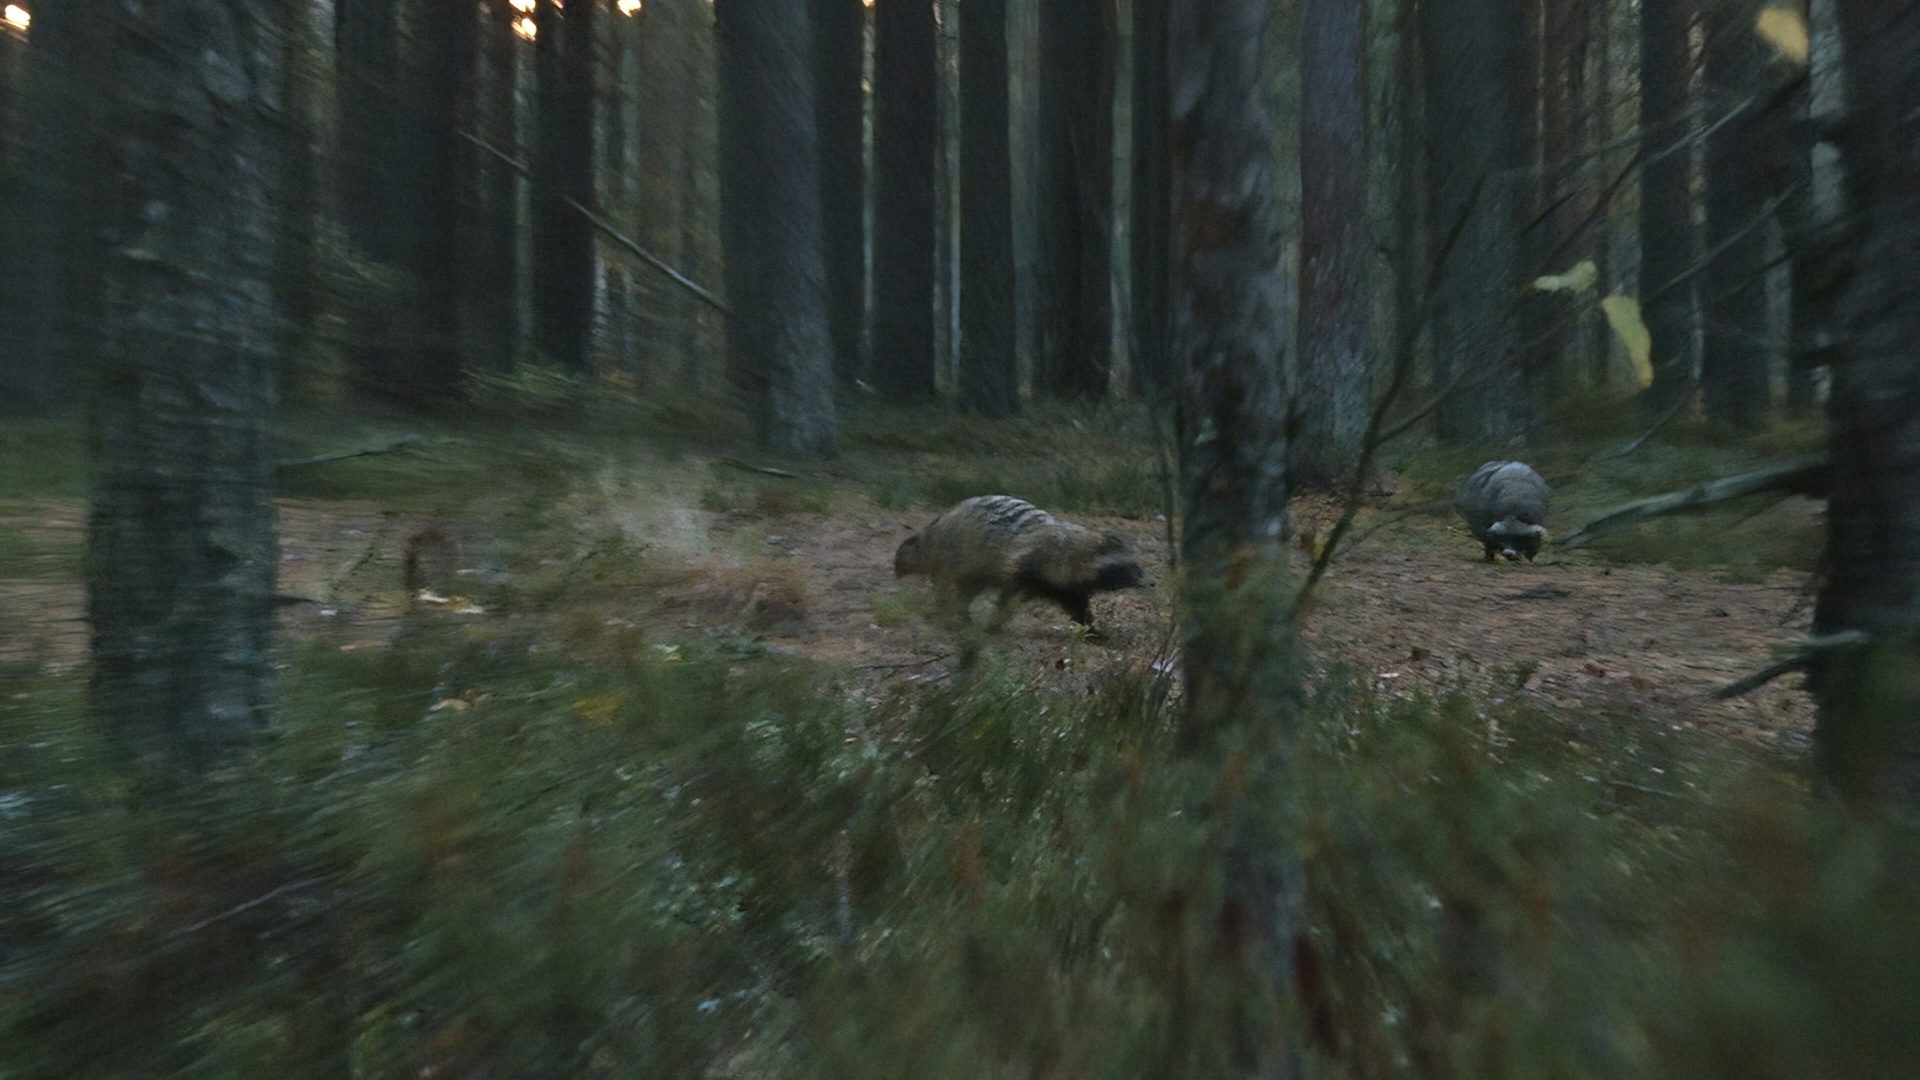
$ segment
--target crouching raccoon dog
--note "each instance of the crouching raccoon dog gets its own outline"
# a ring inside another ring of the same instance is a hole
[[[894,562],[896,576],[924,575],[932,579],[941,607],[964,621],[972,601],[983,592],[996,592],[1000,606],[994,623],[1003,622],[1026,599],[1048,600],[1060,606],[1073,621],[1092,629],[1090,598],[1093,594],[1141,586],[1144,574],[1128,542],[1119,536],[1099,533],[1056,518],[1023,500],[1001,495],[971,497],[953,507],[899,545]]]
[[[1548,510],[1550,489],[1535,470],[1523,463],[1494,461],[1481,466],[1461,486],[1455,498],[1455,506],[1484,547],[1486,561],[1493,561],[1500,554],[1511,560],[1523,555],[1532,562],[1547,534],[1543,523]]]

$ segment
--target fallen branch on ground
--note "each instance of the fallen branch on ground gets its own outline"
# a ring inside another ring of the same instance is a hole
[[[788,479],[801,479],[800,474],[771,467],[754,465],[732,457],[719,458],[717,463],[740,470]]]
[[[1563,548],[1577,547],[1602,534],[1657,517],[1700,510],[1715,504],[1764,492],[1773,491],[1817,497],[1824,495],[1826,487],[1826,462],[1823,457],[1807,459],[1751,473],[1709,481],[1683,490],[1642,499],[1616,507],[1560,541],[1557,546]]]
[[[330,463],[363,457],[397,453],[420,448],[427,444],[425,437],[418,434],[410,434],[386,446],[318,456],[299,460],[275,462],[274,468],[279,469],[289,469]]]
[[[1857,647],[1871,643],[1871,636],[1861,631],[1843,631],[1807,640],[1795,647],[1779,662],[1713,692],[1710,696],[1717,700],[1728,700],[1751,692],[1784,675],[1809,667],[1820,652]]]

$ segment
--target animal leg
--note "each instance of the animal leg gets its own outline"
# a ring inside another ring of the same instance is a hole
[[[1009,620],[1018,609],[1024,598],[1017,589],[1001,593],[996,599],[994,612],[990,624],[991,629],[997,631]]]
[[[1093,627],[1093,621],[1090,608],[1090,596],[1086,594],[1074,594],[1062,598],[1062,606],[1072,621],[1086,627],[1091,631]]]

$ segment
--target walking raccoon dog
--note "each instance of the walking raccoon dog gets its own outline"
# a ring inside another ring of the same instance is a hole
[[[1510,560],[1523,556],[1532,562],[1547,534],[1543,525],[1548,509],[1550,491],[1540,475],[1524,463],[1494,461],[1481,466],[1461,486],[1455,497],[1455,506],[1484,547],[1487,562],[1502,554]]]
[[[1059,605],[1073,621],[1092,629],[1090,598],[1093,594],[1141,586],[1144,574],[1128,542],[1119,536],[1099,533],[1056,518],[1023,500],[1001,495],[971,497],[954,506],[899,545],[894,562],[896,576],[923,575],[933,580],[941,607],[965,622],[971,602],[984,591],[998,594],[999,610],[994,624],[1004,622],[1025,599],[1042,599]]]

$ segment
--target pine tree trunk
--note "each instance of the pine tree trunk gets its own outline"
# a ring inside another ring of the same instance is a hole
[[[278,553],[273,521],[271,452],[265,428],[276,403],[276,316],[271,299],[282,134],[270,108],[278,77],[280,7],[264,0],[173,0],[117,12],[95,27],[88,63],[116,75],[99,102],[97,137],[113,168],[107,174],[70,177],[100,201],[102,220],[116,244],[107,269],[100,370],[93,405],[94,474],[87,558],[88,616],[93,628],[92,707],[112,744],[136,772],[151,776],[180,767],[205,768],[244,744],[267,722],[272,682],[271,648]]]
[[[1693,287],[1681,278],[1698,259],[1700,238],[1695,223],[1687,141],[1694,128],[1689,87],[1693,65],[1689,37],[1694,0],[1641,0],[1641,125],[1643,132],[1640,233],[1641,247],[1640,296],[1643,320],[1651,336],[1654,379],[1648,395],[1649,404],[1664,411],[1693,392],[1698,358],[1694,348],[1696,315]]]
[[[1585,4],[1579,0],[1538,0],[1541,12],[1539,82],[1540,117],[1539,156],[1541,173],[1536,182],[1533,214],[1519,225],[1533,230],[1532,263],[1521,271],[1522,284],[1540,275],[1563,273],[1588,255],[1576,182],[1582,170],[1577,141],[1582,129],[1575,111],[1582,106],[1589,23]],[[1529,291],[1526,295],[1536,314],[1530,345],[1536,394],[1552,400],[1571,389],[1577,374],[1568,357],[1577,321],[1576,297],[1570,293]]]
[[[1302,139],[1300,149],[1302,184],[1299,356],[1292,390],[1299,426],[1289,442],[1294,486],[1325,491],[1347,477],[1357,465],[1369,417],[1370,375],[1366,344],[1370,307],[1365,286],[1366,246],[1365,104],[1362,73],[1365,59],[1364,6],[1349,0],[1306,0],[1301,18]]]
[[[1171,212],[1171,181],[1168,136],[1170,101],[1166,62],[1169,0],[1133,0],[1133,38],[1132,187],[1130,253],[1132,359],[1139,390],[1155,401],[1170,400],[1173,379],[1169,335],[1171,273],[1170,246]]]
[[[859,376],[864,315],[864,218],[865,184],[863,140],[865,93],[863,85],[865,8],[860,0],[811,0],[817,120],[820,134],[820,182],[830,325],[836,380],[844,384]]]
[[[964,410],[994,417],[1013,416],[1019,409],[1014,317],[1014,274],[1007,20],[1007,0],[965,0],[960,9],[961,114],[960,163],[961,352],[958,373],[958,402]]]
[[[1172,88],[1173,246],[1177,282],[1173,337],[1182,379],[1177,424],[1183,495],[1185,723],[1180,746],[1200,785],[1191,795],[1214,862],[1177,896],[1153,898],[1168,910],[1190,912],[1196,924],[1183,930],[1211,943],[1223,1000],[1291,997],[1299,920],[1297,856],[1273,831],[1286,795],[1283,778],[1292,755],[1298,691],[1285,603],[1286,443],[1279,359],[1293,339],[1281,306],[1282,209],[1275,157],[1278,51],[1267,0],[1178,0],[1170,12],[1168,60]],[[1177,1017],[1164,1061],[1142,1071],[1186,1075],[1281,1075],[1276,1038],[1250,1027],[1250,1009]]]
[[[1841,312],[1845,334],[1829,400],[1831,480],[1824,582],[1815,613],[1815,633],[1864,632],[1871,644],[1820,653],[1809,684],[1821,706],[1815,736],[1817,758],[1829,779],[1854,807],[1868,811],[1895,802],[1910,810],[1920,801],[1920,621],[1920,356],[1912,348],[1920,333],[1920,162],[1911,149],[1920,143],[1920,4],[1909,0],[1839,0],[1837,7],[1847,71],[1847,117],[1841,148],[1847,171],[1847,200],[1859,239]]]
[[[1040,8],[1040,46],[1037,195],[1039,222],[1040,353],[1034,373],[1035,391],[1054,397],[1102,398],[1106,395],[1111,365],[1111,278],[1113,45],[1115,17],[1111,0],[1050,0]]]
[[[32,65],[35,55],[22,37],[0,30],[0,279],[8,297],[0,306],[0,415],[45,416],[59,412],[64,403],[65,381],[54,349],[52,315],[55,235],[46,212],[53,200],[44,148],[31,134],[31,117],[24,92],[41,73]]]
[[[1436,413],[1436,429],[1442,440],[1457,441],[1522,436],[1533,419],[1520,375],[1519,348],[1510,306],[1518,276],[1514,207],[1519,185],[1522,74],[1522,0],[1423,0],[1422,35],[1428,129],[1427,152],[1432,227],[1436,241],[1433,258],[1442,261],[1432,302],[1435,387],[1448,395]]]
[[[1775,353],[1764,272],[1768,259],[1768,233],[1774,196],[1781,192],[1792,155],[1785,126],[1792,123],[1769,68],[1771,46],[1752,31],[1762,0],[1710,0],[1707,10],[1705,66],[1710,119],[1731,116],[1708,137],[1706,152],[1707,245],[1713,256],[1704,280],[1706,332],[1701,371],[1702,406],[1706,414],[1744,432],[1759,427],[1770,401],[1770,361]]]
[[[468,193],[477,163],[476,150],[457,134],[473,127],[478,101],[479,10],[471,0],[423,0],[415,47],[419,54],[419,92],[412,96],[417,119],[412,147],[420,175],[417,215],[420,236],[414,266],[420,290],[416,312],[418,335],[406,379],[408,400],[424,404],[444,400],[458,392],[462,370],[467,364],[463,318],[464,300],[478,284],[479,269],[464,257],[471,228]]]
[[[514,169],[490,154],[474,146],[474,227],[470,235],[473,269],[472,362],[478,367],[502,371],[518,359],[520,344],[520,176]],[[481,12],[482,63],[474,114],[477,135],[502,152],[518,157],[520,150],[515,93],[519,75],[519,42],[511,27],[518,15],[508,0],[485,0]]]
[[[533,162],[533,269],[534,344],[544,358],[570,372],[587,372],[594,306],[595,256],[593,227],[568,200],[594,210],[595,56],[594,3],[573,3],[561,8],[551,0],[537,0],[534,17],[536,24],[537,119]]]
[[[875,8],[874,167],[875,201],[873,271],[874,302],[871,367],[876,388],[891,401],[915,401],[930,398],[935,390],[934,305],[936,243],[935,171],[937,164],[937,54],[932,0],[877,0]]]
[[[715,23],[719,53],[722,235],[726,258],[726,290],[732,312],[726,323],[729,369],[737,373],[754,414],[759,439],[771,449],[804,457],[827,458],[835,452],[836,428],[819,198],[817,149],[806,0],[716,0]]]

